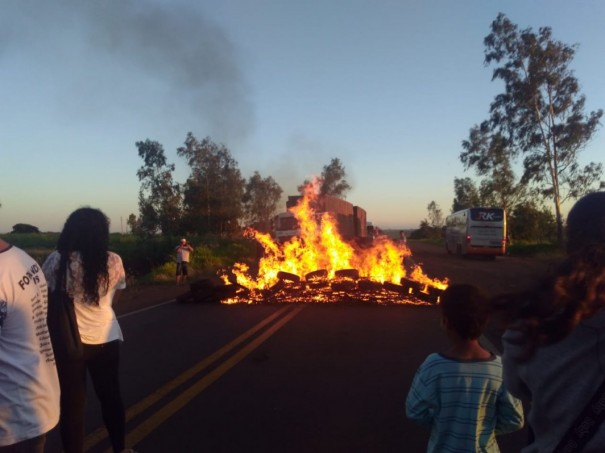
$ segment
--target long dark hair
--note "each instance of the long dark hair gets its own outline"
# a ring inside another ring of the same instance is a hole
[[[567,220],[567,258],[562,262],[551,276],[545,279],[533,289],[512,295],[501,296],[493,300],[495,308],[504,310],[508,322],[513,323],[522,319],[522,329],[526,331],[534,347],[559,341],[569,334],[582,320],[589,318],[605,307],[605,192],[596,192],[585,196],[576,203],[570,211]]]
[[[103,295],[108,290],[109,278],[107,263],[108,259],[109,231],[109,220],[101,210],[85,207],[76,210],[69,216],[59,237],[57,249],[61,256],[60,269],[66,264],[72,252],[79,252],[82,261],[83,271],[83,279],[81,283],[84,289],[85,299],[98,304],[100,291]]]

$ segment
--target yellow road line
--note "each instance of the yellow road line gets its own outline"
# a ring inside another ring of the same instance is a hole
[[[135,445],[147,436],[155,429],[182,408],[203,391],[253,351],[299,313],[303,310],[304,306],[298,306],[293,310],[261,334],[254,340],[224,362],[211,372],[184,391],[131,431],[127,434],[127,445]]]
[[[221,358],[275,319],[291,308],[291,306],[285,306],[260,322],[192,367],[185,371],[175,378],[160,388],[129,408],[126,413],[126,421],[130,420],[153,405],[187,381],[208,367]],[[103,426],[85,437],[84,448],[85,452],[107,437],[107,432]]]

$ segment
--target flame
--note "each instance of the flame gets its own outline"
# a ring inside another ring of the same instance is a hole
[[[422,285],[422,291],[426,293],[431,287],[443,290],[448,286],[448,280],[432,279],[425,275],[420,266],[414,264],[403,266],[404,261],[410,261],[412,254],[406,244],[394,241],[386,237],[375,238],[369,246],[345,241],[339,234],[335,218],[329,212],[318,214],[314,208],[317,201],[317,195],[312,185],[307,185],[301,200],[296,206],[290,209],[300,226],[300,236],[294,237],[282,244],[278,243],[268,234],[262,233],[251,228],[246,229],[245,235],[257,241],[264,249],[264,256],[260,259],[256,276],[252,276],[251,268],[243,263],[235,263],[231,270],[232,278],[225,273],[221,276],[225,283],[232,283],[234,277],[237,284],[255,294],[276,286],[284,272],[298,276],[301,280],[309,273],[320,270],[325,270],[329,281],[335,280],[337,271],[347,269],[356,269],[361,278],[382,284],[389,283],[399,285],[404,277]],[[329,295],[320,291],[312,295],[318,300],[329,299]],[[223,303],[239,302],[236,298],[223,301]]]

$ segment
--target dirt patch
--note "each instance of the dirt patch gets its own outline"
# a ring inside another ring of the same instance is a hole
[[[557,262],[557,258],[549,259],[538,259],[527,257],[519,257],[505,256],[490,260],[480,257],[466,258],[446,253],[445,249],[436,245],[417,242],[410,245],[415,263],[420,265],[425,273],[432,278],[447,278],[452,283],[464,283],[473,284],[477,286],[490,296],[494,296],[505,293],[519,291],[532,286],[544,276],[551,271]]]

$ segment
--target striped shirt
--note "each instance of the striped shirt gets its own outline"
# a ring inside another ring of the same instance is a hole
[[[432,427],[427,452],[500,452],[495,435],[515,431],[522,428],[524,420],[521,402],[512,396],[503,386],[501,358],[494,356],[486,360],[470,360],[466,361],[449,358],[441,354],[433,353],[428,356],[416,373],[406,401],[406,416],[419,424]]]

